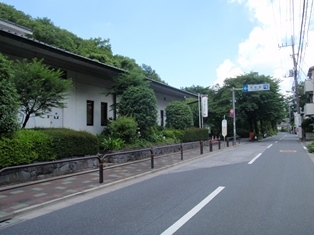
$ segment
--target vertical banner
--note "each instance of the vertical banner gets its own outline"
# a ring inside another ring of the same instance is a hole
[[[201,100],[202,116],[204,117],[208,117],[208,96],[206,95],[207,96],[202,96]]]

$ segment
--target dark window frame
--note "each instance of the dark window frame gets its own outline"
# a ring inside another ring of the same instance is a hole
[[[87,100],[86,105],[86,122],[87,126],[93,126],[94,124],[94,101],[90,100]]]
[[[107,126],[108,122],[108,103],[106,102],[101,102],[101,119],[100,117],[101,122],[101,126]]]

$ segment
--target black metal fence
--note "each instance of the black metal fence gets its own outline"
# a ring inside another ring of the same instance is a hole
[[[173,152],[177,152],[180,151],[180,159],[184,161],[184,151],[197,148],[199,146],[200,150],[200,154],[203,154],[205,146],[208,146],[209,153],[213,151],[213,146],[216,145],[218,150],[221,149],[222,144],[220,140],[204,140],[206,141],[193,142],[177,144],[163,146],[159,146],[150,148],[146,148],[135,150],[118,152],[105,154],[99,154],[96,156],[79,157],[75,158],[45,162],[36,163],[24,165],[13,166],[7,167],[0,169],[0,175],[7,171],[17,170],[25,168],[35,167],[61,163],[79,161],[93,159],[97,159],[99,164],[98,163],[99,175],[99,183],[103,183],[103,175],[104,165],[105,161],[109,161],[109,159],[119,155],[140,153],[144,153],[150,157],[151,165],[151,169],[155,168],[154,167],[154,159],[156,155],[159,156],[165,154],[165,149],[172,149]],[[228,147],[229,147],[229,140],[227,139],[225,143],[222,143]]]

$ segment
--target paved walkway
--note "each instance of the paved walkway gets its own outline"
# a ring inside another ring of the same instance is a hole
[[[95,190],[147,174],[160,170],[185,162],[217,152],[217,149],[210,153],[208,148],[204,147],[203,155],[200,154],[200,149],[195,149],[187,151],[184,151],[183,156],[184,160],[182,161],[180,152],[161,156],[154,159],[154,169],[151,169],[151,163],[150,159],[131,162],[129,163],[116,165],[104,168],[103,180],[104,180],[103,184],[99,184],[99,173],[98,169],[69,175],[48,180],[44,180],[4,187],[0,187],[0,222],[10,219],[20,214],[22,214],[40,207],[46,206],[52,203]],[[226,148],[222,143],[221,148]]]

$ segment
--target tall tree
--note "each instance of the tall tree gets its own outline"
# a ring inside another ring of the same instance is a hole
[[[215,100],[214,105],[218,111],[217,113],[229,113],[230,108],[232,108],[231,98],[232,94],[231,90],[233,87],[237,88],[241,88],[246,84],[257,84],[270,83],[270,91],[243,92],[241,91],[236,92],[236,125],[239,132],[254,132],[257,134],[272,131],[276,131],[276,123],[285,116],[284,109],[284,100],[279,91],[279,86],[280,80],[272,78],[269,76],[260,75],[254,71],[234,78],[229,78],[225,80],[224,85],[217,93]]]
[[[17,117],[19,105],[19,96],[14,86],[10,80],[10,78],[12,75],[12,63],[4,56],[0,52],[0,136],[9,134],[14,132],[19,129],[18,117]]]
[[[20,61],[15,61],[14,71],[14,75],[11,80],[14,84],[20,97],[19,102],[20,100],[21,110],[25,115],[23,124],[23,128],[25,127],[31,115],[41,116],[50,112],[53,107],[61,108],[66,106],[64,102],[68,92],[72,85],[72,81],[69,79],[62,79],[63,72],[61,70],[51,69],[41,61],[43,60],[34,59],[30,62],[25,59]]]
[[[166,83],[166,82],[162,80],[158,74],[157,75],[156,71],[151,68],[152,67],[145,64],[142,64],[142,69],[146,77],[148,78],[162,83]]]

